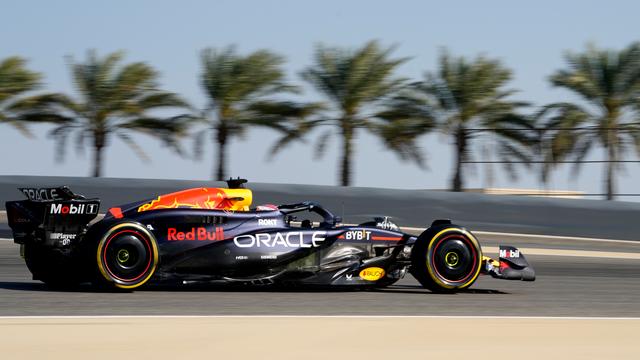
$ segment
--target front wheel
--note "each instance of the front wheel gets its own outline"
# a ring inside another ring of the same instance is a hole
[[[477,280],[482,264],[482,254],[480,246],[476,238],[469,232],[459,226],[448,226],[443,228],[433,229],[428,229],[419,236],[412,250],[411,257],[411,273],[424,287],[434,292],[454,292],[471,286]]]
[[[96,249],[96,258],[98,271],[97,280],[98,285],[105,285],[123,289],[133,289],[141,286],[152,277],[158,264],[158,251],[155,237],[141,224],[130,222],[124,222],[111,227],[102,237]]]

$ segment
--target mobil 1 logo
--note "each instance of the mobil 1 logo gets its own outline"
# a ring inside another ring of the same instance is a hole
[[[99,204],[95,203],[66,203],[68,204],[60,203],[53,203],[50,207],[50,214],[57,215],[79,215],[88,214],[93,215],[98,213]]]

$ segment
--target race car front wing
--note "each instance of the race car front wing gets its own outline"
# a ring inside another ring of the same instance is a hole
[[[535,281],[535,272],[532,266],[527,261],[523,253],[518,249],[514,247],[501,245],[499,248],[499,260],[495,260],[485,256],[483,258],[483,272],[495,278],[509,280]]]

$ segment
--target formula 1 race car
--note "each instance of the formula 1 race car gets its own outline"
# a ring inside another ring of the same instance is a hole
[[[251,208],[252,192],[244,187],[245,179],[230,179],[227,188],[197,188],[185,190],[109,209],[101,220],[95,222],[101,201],[75,194],[68,188],[20,189],[29,199],[6,202],[9,224],[33,278],[52,286],[66,286],[87,282],[108,288],[135,289],[149,282],[187,284],[287,285],[361,287],[383,287],[395,283],[409,272],[426,288],[436,292],[453,292],[471,286],[482,273],[501,279],[533,281],[536,275],[522,253],[514,247],[500,246],[498,261],[483,256],[480,244],[471,232],[446,220],[436,220],[419,236],[403,233],[396,224],[385,217],[357,225],[341,224],[342,220],[317,203],[305,202],[277,206],[264,205]]]

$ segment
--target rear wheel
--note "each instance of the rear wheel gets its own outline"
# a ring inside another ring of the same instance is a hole
[[[453,226],[437,229],[429,229],[419,236],[412,250],[412,260],[411,271],[413,275],[424,287],[436,292],[452,292],[469,287],[475,282],[480,272],[482,261],[482,253],[479,243],[472,234],[462,228]]]
[[[98,284],[111,286],[122,289],[134,289],[143,285],[154,275],[158,262],[158,252],[155,238],[145,227],[139,224],[127,222],[116,225],[109,229],[100,240],[96,250],[98,273]]]

